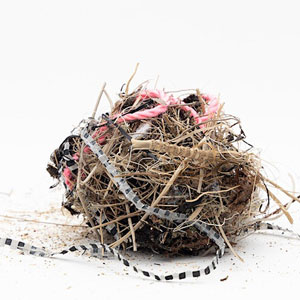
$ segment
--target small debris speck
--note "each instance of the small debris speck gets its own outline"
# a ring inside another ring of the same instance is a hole
[[[229,276],[228,274],[227,276],[219,280],[222,282],[227,280]]]

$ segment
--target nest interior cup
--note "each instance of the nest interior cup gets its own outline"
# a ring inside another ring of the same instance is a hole
[[[124,179],[143,204],[188,216],[187,220],[180,223],[160,218],[156,215],[149,215],[142,210],[137,209],[124,195],[116,184],[105,166],[84,142],[79,135],[70,135],[53,153],[47,169],[52,176],[62,181],[66,189],[65,198],[62,205],[73,214],[82,214],[89,225],[97,231],[102,241],[105,242],[104,230],[116,241],[111,245],[116,246],[120,245],[125,249],[149,249],[156,253],[161,253],[169,255],[186,254],[196,255],[211,248],[214,244],[208,236],[198,231],[193,225],[193,221],[200,221],[211,226],[217,232],[225,234],[229,241],[233,241],[254,218],[262,214],[260,209],[264,201],[259,195],[259,190],[263,185],[263,179],[260,174],[260,159],[248,150],[252,147],[245,140],[245,135],[237,118],[223,112],[218,98],[202,94],[198,90],[188,95],[175,96],[174,94],[158,90],[150,90],[140,87],[131,94],[120,94],[111,112],[103,115],[98,119],[90,119],[86,121],[91,136],[118,172],[117,177]]]

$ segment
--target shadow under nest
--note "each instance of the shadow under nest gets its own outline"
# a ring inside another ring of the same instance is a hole
[[[260,210],[264,202],[258,194],[263,182],[260,172],[260,159],[250,152],[251,145],[244,141],[245,135],[237,118],[223,113],[221,109],[201,126],[195,123],[189,112],[178,109],[180,105],[171,105],[165,113],[150,119],[118,123],[114,115],[121,115],[152,108],[157,105],[156,99],[147,99],[137,104],[136,100],[138,91],[127,96],[120,95],[120,99],[114,106],[111,113],[102,116],[99,120],[91,122],[90,129],[94,134],[94,138],[99,141],[104,152],[143,203],[150,205],[155,201],[159,200],[157,207],[188,215],[190,220],[199,220],[211,225],[219,234],[221,227],[230,242],[234,242],[243,228],[259,215],[263,214]],[[103,239],[103,231],[109,224],[114,226],[114,235],[120,242],[125,234],[131,231],[131,236],[120,243],[125,250],[134,247],[168,255],[189,254],[196,255],[211,248],[214,244],[207,236],[198,232],[192,225],[177,224],[150,214],[136,230],[132,229],[141,219],[145,212],[137,210],[125,197],[114,184],[105,168],[91,151],[83,151],[84,144],[79,136],[74,135],[66,138],[70,145],[70,153],[75,159],[77,165],[81,164],[81,184],[78,186],[78,170],[71,173],[63,206],[73,214],[82,214],[90,226],[97,229]],[[52,176],[57,178],[61,177],[59,173],[67,164],[61,165],[61,157],[65,154],[61,146],[52,155],[47,169]],[[200,95],[192,94],[182,100],[202,116],[206,104]],[[89,220],[77,193],[83,195],[92,224]],[[181,165],[181,170],[176,172]]]

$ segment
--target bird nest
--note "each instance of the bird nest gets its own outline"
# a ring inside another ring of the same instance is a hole
[[[114,239],[112,247],[120,246],[126,249],[150,249],[154,252],[170,255],[185,254],[196,255],[211,248],[214,244],[209,238],[194,227],[193,222],[199,221],[210,226],[223,237],[228,244],[234,242],[238,236],[258,220],[282,212],[292,221],[291,217],[287,211],[287,205],[283,205],[268,188],[267,184],[280,188],[261,174],[260,158],[252,152],[252,146],[245,141],[245,135],[238,118],[224,113],[218,99],[201,93],[197,89],[188,95],[175,97],[176,93],[169,93],[157,90],[149,90],[141,86],[131,94],[121,93],[111,112],[103,115],[97,119],[91,118],[84,122],[94,140],[118,172],[116,177],[124,179],[143,204],[148,206],[187,215],[187,219],[179,224],[139,209],[122,193],[105,166],[79,135],[70,135],[51,156],[51,161],[47,169],[52,176],[62,181],[66,189],[65,199],[62,205],[73,214],[83,215],[87,223],[94,231],[102,243],[107,243],[105,231]],[[275,212],[267,213],[270,197],[280,206]],[[266,192],[263,197],[261,191]]]

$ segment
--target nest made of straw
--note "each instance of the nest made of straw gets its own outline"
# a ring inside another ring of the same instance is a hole
[[[204,122],[197,124],[189,112],[179,109],[182,104],[190,107],[201,116],[205,113],[208,104],[198,91],[182,98],[179,104],[169,105],[166,112],[152,118],[117,123],[115,116],[121,116],[138,111],[144,111],[157,106],[160,100],[149,97],[143,101],[137,101],[142,89],[139,89],[129,95],[122,94],[110,113],[93,122],[94,138],[100,143],[103,150],[133,190],[143,202],[151,205],[155,200],[157,207],[176,212],[184,213],[189,216],[189,220],[199,220],[212,226],[233,242],[239,233],[258,216],[263,215],[260,208],[266,200],[259,196],[259,191],[265,187],[263,178],[260,172],[261,167],[259,158],[250,151],[251,146],[244,141],[245,135],[238,118],[225,114],[222,110],[222,106]],[[73,172],[68,178],[69,190],[62,205],[73,214],[82,214],[87,220],[88,224],[98,230],[103,243],[103,231],[108,223],[117,227],[119,239],[112,246],[123,245],[124,248],[149,249],[156,253],[162,253],[170,255],[181,254],[197,254],[210,248],[213,244],[206,236],[201,234],[191,225],[187,226],[183,223],[179,225],[152,215],[141,221],[145,212],[137,210],[114,185],[105,168],[93,153],[82,150],[84,145],[79,136],[70,136],[69,141],[73,155],[77,158],[76,163],[80,166],[82,178],[77,179],[77,172]],[[58,167],[60,154],[58,148],[51,157],[53,164],[48,165],[48,169],[52,175],[58,177]],[[81,194],[86,204],[86,210],[79,198]],[[132,236],[129,240],[123,237],[128,233]],[[106,216],[106,221],[102,224],[102,215]]]

